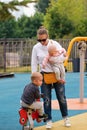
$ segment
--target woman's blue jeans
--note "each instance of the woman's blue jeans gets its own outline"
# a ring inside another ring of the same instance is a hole
[[[60,110],[62,115],[62,117],[64,117],[68,116],[67,105],[65,93],[65,85],[63,84],[58,83],[54,83],[53,86],[55,90],[56,96],[59,103]],[[51,96],[52,92],[51,93],[52,89],[52,84],[48,84],[48,85],[44,83],[43,83],[41,87],[41,93],[45,94],[44,95],[44,111],[48,116],[48,120],[52,120],[51,109],[51,102],[52,94]]]

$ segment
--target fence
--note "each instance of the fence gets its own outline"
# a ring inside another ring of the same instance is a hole
[[[32,39],[0,39],[0,72],[28,72],[30,71],[31,55],[32,48],[33,46],[37,41]],[[75,59],[79,57],[79,53],[77,48],[77,44],[75,43],[73,46],[70,57],[69,58],[68,62],[67,71],[68,71],[72,72],[73,70],[73,59]],[[60,40],[56,40],[67,50],[70,40],[70,39],[65,40],[59,39]]]

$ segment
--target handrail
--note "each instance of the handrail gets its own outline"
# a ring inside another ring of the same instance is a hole
[[[72,39],[69,44],[67,51],[68,58],[66,59],[64,63],[64,67],[66,67],[68,63],[68,61],[71,51],[72,47],[75,42],[82,41],[87,41],[87,37],[76,37]]]

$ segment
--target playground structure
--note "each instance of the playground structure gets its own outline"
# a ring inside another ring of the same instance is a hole
[[[87,37],[76,37],[72,39],[69,44],[67,51],[68,59],[67,58],[65,62],[64,63],[65,68],[66,67],[68,63],[68,61],[71,51],[72,47],[76,41],[77,43],[81,41],[87,42],[85,41],[87,41]]]
[[[20,117],[19,121],[22,126],[22,130],[33,130],[34,128],[34,120],[36,120],[36,122],[40,123],[42,121],[46,122],[48,116],[45,115],[44,117],[40,118],[39,117],[38,109],[34,109],[26,107],[21,107],[19,110],[19,117]],[[40,101],[40,99],[37,100]]]
[[[85,54],[87,46],[86,44],[87,38],[87,37],[76,37],[74,38],[73,38],[69,44],[67,52],[68,58],[64,63],[65,68],[66,68],[68,61],[71,51],[72,47],[75,42],[77,42],[77,45],[79,50],[80,62],[80,103],[83,103],[84,93],[84,62]]]
[[[19,110],[20,120],[19,121],[22,126],[22,130],[33,130],[34,126],[34,121],[32,121],[36,119],[37,122],[39,122],[38,118],[39,114],[38,116],[38,111],[30,108],[22,108]],[[28,123],[30,124],[27,124]]]

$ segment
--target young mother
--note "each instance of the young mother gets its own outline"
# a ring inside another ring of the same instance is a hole
[[[59,103],[60,110],[63,118],[64,120],[64,126],[69,127],[71,126],[68,116],[67,103],[65,93],[65,85],[57,82],[52,84],[46,84],[43,80],[43,83],[41,87],[41,92],[44,93],[45,97],[44,95],[44,110],[47,115],[48,115],[48,119],[46,123],[46,128],[52,128],[52,119],[51,110],[52,112],[51,103],[52,100],[51,97],[52,86],[55,90],[56,96]],[[39,71],[44,73],[47,72],[48,74],[54,71],[52,69],[50,63],[47,63],[46,67],[44,69],[42,66],[42,62],[44,58],[48,53],[47,49],[48,45],[52,42],[54,44],[59,48],[57,49],[61,49],[62,48],[60,44],[57,42],[53,40],[51,40],[49,39],[48,30],[43,27],[39,27],[41,28],[37,31],[37,39],[38,43],[37,44],[33,46],[32,55],[31,64],[31,68],[32,72],[37,72],[38,70],[38,64],[39,66]],[[48,103],[45,101],[48,100]]]

